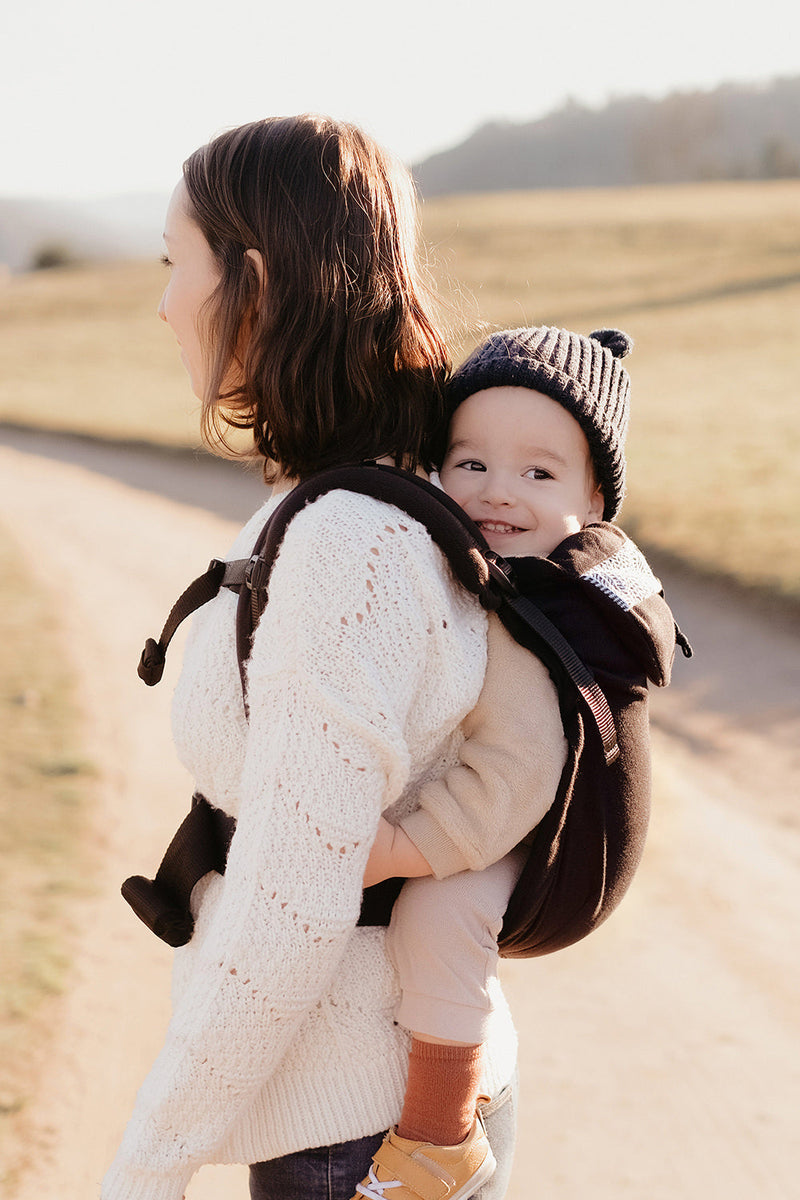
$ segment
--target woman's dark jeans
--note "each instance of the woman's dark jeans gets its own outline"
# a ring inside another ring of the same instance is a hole
[[[383,1141],[383,1133],[357,1140],[295,1153],[250,1167],[250,1200],[350,1200],[356,1193],[356,1185],[367,1176],[372,1156]],[[511,1172],[516,1129],[516,1083],[509,1085],[491,1102],[482,1108],[487,1134],[498,1164],[495,1174],[474,1196],[474,1200],[503,1200]]]

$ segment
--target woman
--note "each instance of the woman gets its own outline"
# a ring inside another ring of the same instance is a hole
[[[247,678],[249,721],[243,707],[235,643],[235,596],[224,591],[196,616],[174,701],[173,724],[177,750],[205,798],[238,820],[225,876],[209,875],[194,890],[195,933],[175,957],[172,1018],[163,1048],[143,1086],[120,1149],[103,1183],[103,1200],[179,1200],[194,1171],[205,1162],[249,1162],[252,1197],[350,1198],[402,1103],[407,1037],[392,1021],[397,989],[382,928],[357,926],[365,865],[380,815],[412,811],[415,786],[456,758],[459,723],[477,700],[486,666],[486,617],[455,584],[424,528],[386,504],[339,490],[306,507],[290,525],[271,579],[269,602],[255,634]],[[224,440],[226,427],[250,430],[274,493],[236,538],[228,557],[245,558],[280,493],[320,467],[385,456],[415,469],[427,468],[427,445],[439,421],[446,352],[429,316],[414,257],[416,225],[413,191],[407,173],[358,129],[322,117],[265,120],[225,133],[191,156],[169,206],[165,236],[171,276],[158,311],[177,336],[209,439]],[[499,1004],[486,1056],[487,1128],[501,1167],[481,1196],[502,1196],[510,1162],[515,1038],[507,1008]]]

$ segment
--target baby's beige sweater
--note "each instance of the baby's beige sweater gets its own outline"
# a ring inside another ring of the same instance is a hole
[[[466,739],[461,747],[458,764],[419,788],[417,809],[398,822],[429,863],[435,877],[442,878],[466,869],[480,870],[502,858],[532,830],[553,803],[567,752],[555,687],[542,661],[515,641],[495,615],[489,618],[487,670],[478,703],[461,725]]]

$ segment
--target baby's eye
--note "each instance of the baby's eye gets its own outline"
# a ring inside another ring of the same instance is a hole
[[[169,268],[173,265],[170,260],[166,254],[162,254],[159,261],[165,267]]]
[[[530,467],[525,473],[525,477],[531,478],[535,480],[546,480],[554,478],[551,473],[545,469],[540,467]]]
[[[486,469],[485,465],[478,460],[463,460],[453,465],[459,468],[471,471],[485,471]]]

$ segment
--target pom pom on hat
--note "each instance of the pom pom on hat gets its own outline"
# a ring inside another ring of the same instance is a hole
[[[604,519],[611,520],[618,514],[624,496],[625,470],[624,445],[628,427],[630,378],[620,361],[633,347],[633,340],[620,329],[601,329],[587,336],[554,327],[541,326],[501,331],[493,334],[469,356],[453,375],[448,385],[448,405],[451,412],[469,396],[492,387],[520,386],[541,392],[562,405],[579,423],[587,438],[594,467],[604,498]]]
[[[611,351],[614,357],[621,359],[627,356],[632,350],[635,344],[632,338],[622,330],[610,328],[593,331],[589,336]]]

